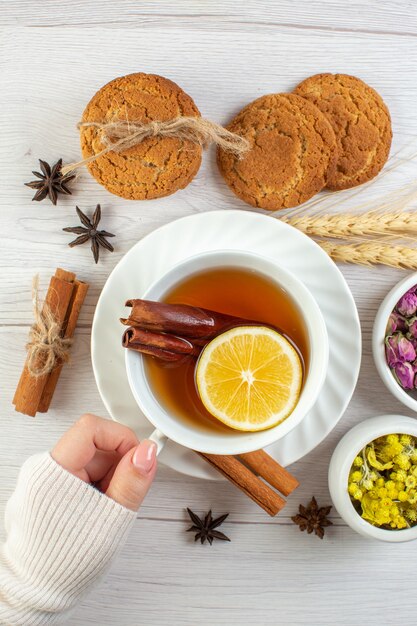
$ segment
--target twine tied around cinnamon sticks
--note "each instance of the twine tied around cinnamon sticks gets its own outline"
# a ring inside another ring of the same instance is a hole
[[[30,374],[34,377],[40,377],[50,373],[58,363],[67,362],[69,358],[69,350],[72,344],[72,339],[61,336],[62,327],[57,321],[50,308],[45,302],[41,310],[39,300],[39,276],[37,275],[33,278],[32,289],[32,296],[34,317],[35,321],[31,328],[29,336],[29,341],[27,345],[27,366]]]
[[[231,153],[240,159],[250,148],[250,144],[247,139],[228,130],[222,126],[204,118],[180,116],[168,121],[153,121],[146,123],[135,121],[116,120],[111,122],[102,123],[96,122],[79,122],[76,128],[96,128],[100,134],[100,138],[105,147],[97,153],[75,163],[69,164],[62,168],[61,173],[64,175],[95,160],[111,151],[121,152],[138,145],[148,138],[153,137],[172,137],[184,140],[188,140],[204,148],[211,144],[215,144],[223,150]]]
[[[88,290],[88,284],[77,279],[76,274],[61,268],[57,268],[49,283],[42,307],[40,309],[38,290],[38,277],[34,278],[32,291],[35,322],[30,332],[27,357],[13,397],[13,403],[17,411],[26,415],[35,416],[38,411],[44,413],[49,410],[64,363],[68,360],[68,352],[75,330],[80,312]]]

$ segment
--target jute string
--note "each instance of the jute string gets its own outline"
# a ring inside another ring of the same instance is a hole
[[[148,137],[173,137],[190,141],[205,148],[210,144],[215,144],[223,150],[231,153],[240,159],[250,148],[250,144],[247,139],[229,131],[220,125],[200,117],[187,117],[183,116],[167,121],[154,121],[146,123],[118,120],[106,123],[92,122],[81,122],[77,125],[77,129],[88,128],[95,128],[99,131],[101,140],[105,148],[93,155],[76,163],[69,164],[62,168],[61,173],[64,175],[95,160],[111,151],[120,152],[138,145]]]
[[[57,322],[49,306],[45,304],[40,309],[39,298],[39,277],[35,276],[33,280],[32,291],[32,298],[34,315],[35,321],[31,328],[29,336],[29,342],[27,345],[27,366],[30,374],[35,377],[39,377],[50,373],[59,362],[67,361],[69,357],[69,349],[72,343],[72,339],[61,337],[61,327]]]

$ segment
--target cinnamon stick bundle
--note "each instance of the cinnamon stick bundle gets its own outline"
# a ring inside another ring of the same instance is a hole
[[[52,348],[46,335],[41,342],[41,339],[32,359],[28,356],[14,395],[13,402],[17,411],[30,416],[35,416],[37,412],[46,412],[49,408],[64,362],[63,358],[54,359],[51,367],[44,367],[47,363],[47,356]],[[88,290],[88,284],[78,280],[74,273],[58,268],[51,279],[40,316],[42,318],[52,319],[59,327],[59,336],[69,344],[74,333],[81,308]]]

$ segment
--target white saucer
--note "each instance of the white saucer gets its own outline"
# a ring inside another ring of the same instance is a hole
[[[351,293],[340,271],[323,250],[307,236],[274,217],[246,211],[223,210],[197,214],[174,221],[156,230],[138,242],[121,260],[110,275],[103,289],[96,308],[92,330],[92,363],[98,389],[105,405],[113,419],[128,425],[142,438],[150,434],[153,428],[139,409],[130,390],[125,369],[124,350],[121,345],[122,328],[117,319],[125,314],[124,303],[127,299],[140,297],[154,280],[170,269],[175,264],[198,253],[220,249],[239,249],[268,256],[281,264],[303,281],[317,301],[326,322],[330,348],[328,374],[316,405],[298,426],[281,440],[267,448],[268,453],[285,467],[304,456],[321,442],[335,426],[343,414],[350,400],[358,378],[361,356],[361,334],[357,310]],[[170,441],[161,454],[160,461],[178,471],[195,477],[219,480],[220,476],[193,452]]]

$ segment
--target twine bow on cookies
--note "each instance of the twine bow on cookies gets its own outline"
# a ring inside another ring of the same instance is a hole
[[[57,322],[49,306],[44,304],[41,310],[39,303],[38,276],[34,276],[32,290],[33,309],[35,321],[30,331],[29,340],[27,347],[27,366],[30,374],[35,377],[39,377],[48,374],[61,362],[68,361],[70,348],[72,343],[72,339],[61,337],[61,327]]]
[[[93,122],[81,122],[76,126],[80,129],[85,128],[96,128],[100,134],[100,139],[106,147],[94,155],[75,163],[69,164],[61,170],[62,176],[97,159],[110,151],[121,152],[138,145],[148,138],[153,137],[172,137],[190,141],[204,148],[211,144],[215,144],[223,150],[231,153],[240,159],[250,148],[250,144],[247,139],[228,130],[222,126],[201,117],[190,117],[182,116],[166,121],[152,121],[147,123],[119,120],[105,123]]]

